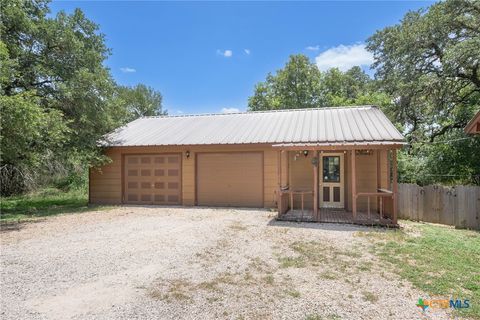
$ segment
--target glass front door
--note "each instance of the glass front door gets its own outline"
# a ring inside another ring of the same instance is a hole
[[[335,208],[344,208],[344,154],[335,154],[324,154],[321,156],[320,167],[320,172],[319,187],[320,207]]]

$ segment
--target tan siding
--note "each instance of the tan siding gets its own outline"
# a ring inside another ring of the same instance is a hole
[[[105,203],[120,204],[122,200],[122,166],[121,162],[122,154],[155,153],[169,153],[182,152],[182,204],[188,206],[195,205],[195,177],[196,173],[195,158],[197,152],[264,151],[264,162],[263,201],[264,207],[276,207],[276,193],[278,185],[278,171],[277,167],[278,157],[278,151],[269,146],[243,145],[227,146],[157,147],[135,147],[111,148],[105,153],[114,161],[99,169],[92,169],[90,176],[90,202],[95,203]],[[293,189],[304,189],[313,190],[313,169],[311,163],[312,151],[306,159],[301,153],[296,162],[293,158],[295,152],[284,152],[282,156],[282,185],[289,185]],[[373,155],[357,155],[357,192],[374,192],[376,188],[376,150]],[[346,195],[345,200],[346,209],[351,210],[351,166],[350,151],[345,153],[345,176],[346,184],[345,191]],[[383,188],[389,188],[387,170],[387,150],[380,150],[382,178],[381,184]],[[359,198],[358,210],[366,210],[366,199]],[[313,199],[308,198],[305,202],[310,208],[313,204]],[[190,157],[186,159],[185,154],[186,150],[190,150]],[[375,208],[376,201],[372,201],[372,209]],[[300,203],[298,198],[295,203]]]
[[[90,203],[101,203],[118,204],[122,203],[122,154],[147,154],[170,153],[182,152],[182,204],[188,206],[195,205],[195,177],[196,173],[195,158],[197,152],[261,151],[264,152],[264,176],[263,203],[265,207],[276,207],[275,194],[277,186],[277,151],[266,145],[234,145],[230,146],[218,146],[150,147],[119,147],[107,149],[106,154],[114,161],[100,168],[95,168],[90,170]],[[185,153],[188,149],[190,152],[190,157],[186,158]]]
[[[314,152],[310,152],[306,158],[302,152],[289,152],[289,176],[290,186],[291,190],[304,190],[313,191],[314,178],[313,171],[313,166],[311,162]],[[313,209],[313,196],[305,196],[304,200],[304,204],[306,209]],[[294,208],[299,208],[301,205],[301,195],[294,195]]]
[[[381,187],[389,189],[388,183],[387,166],[387,150],[374,150],[373,155],[357,155],[356,158],[357,186],[357,192],[376,192],[377,186],[377,178],[376,174],[377,166],[377,157],[376,153],[380,152],[381,185]],[[351,159],[350,152],[347,152],[345,159],[346,175],[347,175],[346,182],[347,180],[346,195],[346,206],[347,210],[351,210],[351,202],[352,198],[351,189]],[[357,205],[357,211],[367,211],[367,201],[366,197],[359,197]],[[371,209],[375,211],[377,207],[375,198],[371,198]]]
[[[195,163],[194,158],[195,160],[195,155],[192,151],[189,158],[184,157],[182,164],[183,165],[182,170],[182,191],[183,205],[187,206],[191,206],[195,205]]]
[[[288,164],[289,157],[289,152],[285,151],[283,151],[280,156],[281,158],[281,184],[282,187],[288,187],[289,185],[289,162]]]
[[[90,188],[89,192],[90,196],[89,202],[93,203],[104,204],[120,204],[122,201],[121,167],[121,154],[114,149],[111,149],[106,151],[105,155],[111,158],[112,162],[111,162],[100,168],[94,168],[90,170]]]
[[[345,180],[347,185],[345,187],[345,209],[350,211],[351,209],[352,211],[352,187],[351,182],[352,184],[351,171],[351,154],[348,150],[345,154],[344,162],[345,174]]]
[[[377,188],[377,177],[376,173],[377,167],[377,158],[375,153],[367,155],[356,155],[356,169],[357,173],[356,177],[357,185],[357,192],[376,192]],[[367,210],[367,197],[359,197],[357,203],[357,210],[363,211]],[[371,202],[371,206],[372,210],[376,210],[376,202],[372,197]]]
[[[278,169],[277,165],[278,159],[278,155],[277,151],[270,150],[266,150],[264,153],[264,207],[268,208],[272,208],[276,207],[276,194],[278,187]]]
[[[377,186],[377,157],[376,152],[380,152],[381,184],[382,188],[390,188],[387,184],[388,179],[387,172],[387,150],[379,150],[370,155],[356,155],[357,192],[376,192]],[[301,153],[294,161],[295,152],[289,152],[289,179],[291,189],[296,189],[313,190],[313,171],[311,163],[313,152],[310,152],[306,159]],[[344,172],[346,185],[345,188],[345,210],[351,210],[352,195],[351,178],[351,160],[350,151],[344,152]],[[362,211],[367,211],[367,199],[361,196],[358,200],[357,210]],[[313,198],[306,196],[305,201],[306,207],[313,208]],[[376,199],[371,198],[371,209],[376,211]],[[300,196],[296,196],[294,200],[297,205],[300,205]]]

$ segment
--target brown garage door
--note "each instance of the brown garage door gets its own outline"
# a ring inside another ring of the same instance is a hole
[[[252,152],[250,153],[202,153],[197,155],[197,205],[224,206],[251,207],[263,207],[263,153]]]
[[[125,193],[124,202],[134,204],[180,204],[181,200],[181,156],[177,154],[159,154],[155,155],[125,155]]]

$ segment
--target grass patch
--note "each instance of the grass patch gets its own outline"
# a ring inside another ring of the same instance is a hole
[[[307,266],[319,266],[327,264],[335,266],[340,271],[344,272],[352,266],[357,259],[361,257],[360,253],[351,250],[339,249],[324,242],[313,241],[305,242],[298,241],[291,244],[290,247],[296,254],[295,256],[280,256],[277,258],[281,268],[287,268],[291,267],[298,268],[303,268]]]
[[[273,285],[274,283],[274,276],[270,274],[266,276],[263,279],[265,283],[269,285]]]
[[[188,293],[191,292],[192,287],[191,283],[185,280],[181,279],[177,279],[169,282],[165,291],[160,288],[155,288],[149,291],[149,296],[155,299],[171,301],[173,299],[179,301],[183,301],[191,299]]]
[[[368,261],[366,262],[361,262],[361,264],[357,266],[357,269],[360,271],[368,272],[371,271],[373,264],[373,263]]]
[[[292,289],[288,290],[285,290],[285,293],[290,296],[295,298],[299,298],[301,295],[299,291]]]
[[[372,303],[376,303],[379,299],[379,297],[375,294],[371,292],[367,291],[362,291],[362,295],[364,300]]]
[[[264,271],[269,269],[269,266],[262,259],[258,257],[253,257],[255,258],[251,258],[248,266],[249,270],[251,268],[258,271]]]
[[[304,258],[300,256],[298,257],[279,257],[278,260],[280,264],[280,268],[288,268],[292,267],[297,268],[302,268],[306,266],[306,262]]]
[[[470,299],[470,308],[455,311],[458,315],[480,319],[480,233],[475,231],[459,230],[447,227],[428,224],[408,223],[406,230],[383,232],[371,232],[359,234],[372,240],[374,244],[375,253],[383,260],[391,263],[392,268],[403,278],[408,280],[415,286],[433,296],[441,298]]]
[[[88,206],[88,195],[86,190],[72,190],[67,192],[54,188],[46,188],[39,191],[20,196],[4,197],[0,198],[0,222],[19,222],[38,217],[42,217],[66,213],[75,213],[89,211],[93,209],[104,209],[109,207],[101,206]]]

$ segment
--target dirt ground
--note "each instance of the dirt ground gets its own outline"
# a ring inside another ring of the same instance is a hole
[[[368,231],[373,229],[346,225],[276,222],[273,213],[265,210],[141,207],[119,207],[111,210],[58,216],[1,231],[1,298],[1,319],[296,319],[417,319],[426,317],[416,305],[418,298],[427,296],[390,271],[372,254],[370,245],[364,237],[357,236],[357,231]],[[434,318],[449,318],[447,313],[435,313]]]

